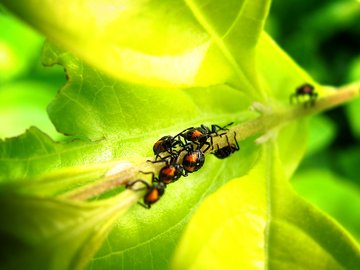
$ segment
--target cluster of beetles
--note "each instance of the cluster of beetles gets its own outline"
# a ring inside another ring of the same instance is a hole
[[[141,179],[134,180],[126,185],[126,188],[136,191],[146,191],[142,202],[138,202],[142,206],[149,209],[151,205],[158,201],[164,193],[167,185],[177,180],[182,176],[186,177],[189,174],[198,171],[203,165],[205,161],[205,155],[208,151],[216,157],[220,159],[224,159],[240,149],[239,145],[236,139],[236,132],[233,133],[234,136],[231,144],[228,136],[228,127],[234,123],[230,123],[222,127],[218,125],[211,125],[210,128],[204,125],[197,127],[191,127],[184,130],[174,136],[168,135],[161,138],[154,144],[153,151],[155,156],[154,160],[148,162],[157,163],[163,163],[164,165],[160,170],[157,177],[154,172],[140,172],[144,174],[151,174],[152,178],[151,183]],[[314,91],[314,87],[307,83],[296,88],[294,93],[290,96],[290,103],[293,103],[294,97],[298,102],[300,97],[308,97],[306,104],[314,105],[318,94]],[[226,145],[220,148],[218,144],[214,146],[213,138],[217,136],[226,138]],[[141,187],[138,187],[137,183],[141,183]]]
[[[198,127],[191,127],[186,129],[174,136],[168,135],[161,138],[154,144],[153,151],[155,156],[154,160],[148,162],[157,163],[163,163],[164,165],[160,170],[157,177],[154,172],[140,172],[144,174],[151,174],[152,178],[151,183],[141,179],[138,179],[127,184],[127,188],[135,191],[142,190],[146,190],[143,200],[140,204],[146,208],[150,208],[153,203],[157,202],[164,193],[167,185],[178,180],[181,176],[185,177],[189,174],[198,171],[203,165],[205,161],[205,155],[208,151],[216,157],[220,159],[224,159],[240,149],[239,145],[236,139],[236,133],[234,132],[234,139],[231,143],[228,136],[228,127],[234,123],[230,123],[225,126],[213,125],[209,127],[202,125]],[[220,148],[218,144],[214,145],[213,138],[216,136],[225,137],[226,145]],[[138,187],[137,183],[141,183],[143,187]]]

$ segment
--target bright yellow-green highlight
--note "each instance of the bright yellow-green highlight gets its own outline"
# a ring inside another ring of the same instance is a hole
[[[11,78],[14,73],[15,75],[20,68],[21,70],[21,64],[18,57],[17,56],[9,45],[0,41],[0,70],[1,74],[0,75],[0,79],[1,79],[5,80]]]
[[[223,269],[227,270],[238,269],[257,270],[264,269],[265,257],[265,233],[267,218],[266,208],[267,208],[264,171],[265,171],[264,163],[260,162],[259,166],[252,170],[245,176],[231,181],[205,200],[196,212],[186,230],[173,261],[173,269],[189,269],[193,270],[200,269]]]

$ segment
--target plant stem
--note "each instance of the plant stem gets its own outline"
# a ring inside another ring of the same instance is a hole
[[[316,103],[311,106],[306,106],[302,103],[292,106],[287,106],[274,111],[270,110],[265,112],[257,118],[243,123],[229,130],[236,132],[236,139],[241,141],[254,136],[263,134],[296,120],[325,111],[349,101],[360,96],[360,82],[356,82],[339,88],[331,94],[317,100]]]
[[[236,132],[236,140],[241,141],[253,137],[266,134],[272,130],[279,128],[293,121],[328,110],[360,96],[360,81],[337,89],[333,93],[318,99],[314,105],[306,106],[302,103],[291,106],[286,106],[273,110],[262,105],[264,111],[258,118],[244,122],[230,129],[228,132]],[[118,171],[114,170],[121,162],[112,167],[99,181],[91,185],[87,185],[63,195],[63,197],[74,200],[87,200],[99,195],[105,193],[129,182],[134,180],[139,171],[153,171],[156,175],[165,163],[155,163],[143,162],[137,165],[121,168]],[[218,145],[220,148],[226,145],[224,138],[220,136],[215,136],[213,140],[214,145]],[[138,193],[138,199],[142,194]],[[108,173],[112,170],[113,172],[110,174]],[[147,160],[152,158],[145,158]],[[209,150],[206,154],[210,152]]]

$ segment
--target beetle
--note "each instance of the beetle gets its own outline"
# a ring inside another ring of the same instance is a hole
[[[212,137],[215,135],[219,135],[218,132],[221,131],[227,131],[228,129],[227,127],[233,124],[233,122],[230,123],[222,127],[218,125],[211,125],[211,128],[208,127],[202,124],[201,126],[197,127],[191,127],[184,130],[175,136],[175,137],[180,136],[184,138],[185,142],[182,146],[188,145],[190,141],[192,143],[193,143],[197,146],[197,150],[201,150],[201,148],[205,145],[207,146],[206,147],[203,151],[204,154],[211,146],[213,150],[213,142]],[[210,142],[208,142],[209,137],[210,138]]]
[[[192,148],[194,146],[190,144],[184,147],[187,152],[184,156],[182,160],[182,165],[185,171],[189,173],[191,173],[199,170],[203,165],[205,161],[205,157],[203,152],[201,150]]]
[[[178,180],[181,176],[187,176],[187,174],[184,170],[183,165],[178,162],[179,157],[180,153],[185,150],[182,149],[181,151],[173,151],[173,153],[167,156],[163,157],[162,156],[160,160],[153,160],[155,161],[148,160],[148,162],[157,163],[162,163],[160,162],[166,163],[166,165],[160,169],[158,178],[155,177],[154,173],[150,173],[153,174],[153,181],[162,182],[166,184],[168,184]]]
[[[309,98],[308,102],[305,102],[305,107],[309,101],[310,106],[311,105],[314,105],[318,95],[319,94],[315,92],[315,90],[314,86],[308,83],[306,83],[296,88],[294,93],[290,95],[290,103],[294,103],[293,102],[294,97],[298,102],[300,97],[308,96]]]
[[[179,164],[168,164],[166,165],[160,169],[158,178],[157,179],[158,182],[161,182],[167,184],[171,183],[178,180],[181,176],[186,176],[188,175],[184,172],[184,168],[183,165]]]
[[[146,192],[143,198],[143,202],[138,202],[139,204],[145,208],[150,209],[152,204],[153,204],[159,200],[163,195],[165,191],[166,186],[164,183],[160,182],[154,182],[153,180],[151,184],[146,181],[141,179],[137,179],[137,180],[131,182],[126,185],[126,188],[136,191],[146,190]],[[135,183],[140,183],[144,184],[144,186],[139,188],[134,188]]]
[[[226,158],[236,151],[240,150],[240,147],[236,138],[236,134],[234,131],[234,140],[235,144],[230,144],[227,134],[225,135],[227,143],[227,145],[221,148],[220,149],[218,143],[217,145],[217,149],[213,152],[212,152],[217,158],[222,159]]]
[[[155,156],[155,160],[159,157],[161,153],[167,152],[170,154],[174,153],[173,152],[173,149],[178,145],[183,146],[183,144],[181,140],[177,137],[169,136],[171,135],[166,135],[159,139],[153,146],[153,151]]]

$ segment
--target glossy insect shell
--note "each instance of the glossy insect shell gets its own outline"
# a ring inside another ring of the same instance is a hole
[[[231,146],[226,146],[217,150],[213,153],[216,157],[220,159],[224,159],[226,158],[236,151],[237,151],[237,149]]]
[[[171,149],[173,142],[173,137],[171,136],[165,136],[161,138],[154,144],[153,149],[154,154],[157,155],[160,153],[164,152],[170,149]]]
[[[157,184],[155,184],[149,188],[147,192],[144,197],[144,203],[148,206],[157,202],[164,193],[165,189],[165,186],[161,183]]]
[[[195,151],[191,151],[186,154],[183,158],[183,160],[182,164],[184,168],[184,170],[190,173],[194,172],[200,169],[203,165],[205,161],[205,157],[203,153],[201,151],[197,150]]]
[[[229,157],[232,153],[233,153],[241,149],[236,139],[236,134],[234,131],[234,138],[235,144],[230,144],[227,134],[226,137],[227,145],[221,148],[220,149],[218,145],[217,148],[218,149],[211,154],[214,154],[216,158],[222,159]]]
[[[301,86],[296,89],[296,93],[300,95],[304,95],[313,93],[314,89],[315,88],[311,85],[309,84],[305,84]]]
[[[169,164],[171,165],[167,165],[160,170],[159,175],[159,182],[164,182],[162,183],[168,184],[177,180],[182,176],[183,167],[181,165],[177,164]]]
[[[210,131],[207,127],[203,126],[205,127],[199,127],[191,129],[186,132],[182,135],[186,140],[191,141],[197,141],[208,137],[207,135]]]

